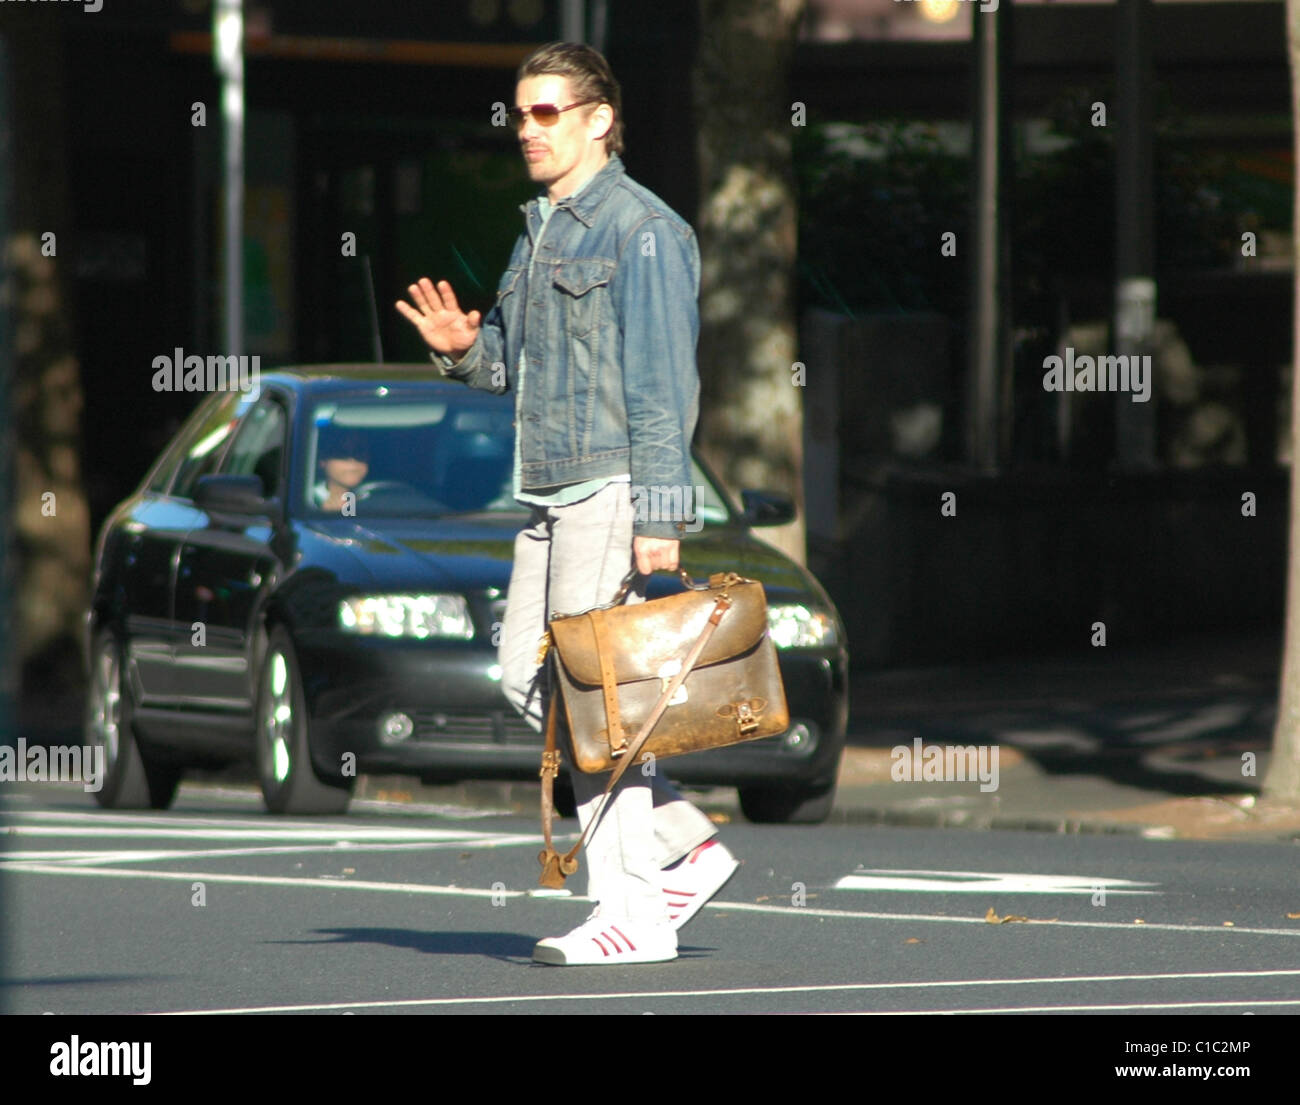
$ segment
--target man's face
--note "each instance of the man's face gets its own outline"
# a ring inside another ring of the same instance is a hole
[[[568,195],[597,171],[607,159],[602,139],[613,120],[612,109],[607,105],[591,104],[563,112],[554,126],[544,127],[530,114],[517,134],[530,177],[533,181],[547,186],[552,199],[558,199]],[[516,107],[527,107],[542,104],[564,107],[580,99],[572,93],[569,78],[557,75],[527,77],[516,86]]]

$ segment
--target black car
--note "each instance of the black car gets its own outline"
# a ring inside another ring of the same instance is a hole
[[[86,633],[90,686],[86,714],[87,741],[106,746],[106,780],[97,796],[102,806],[166,808],[185,769],[254,760],[268,808],[281,813],[341,812],[358,773],[408,773],[429,781],[537,778],[541,742],[503,699],[496,650],[511,569],[513,539],[528,517],[513,499],[513,400],[430,378],[428,366],[362,366],[290,368],[261,376],[258,393],[215,392],[201,403],[133,495],[114,509],[99,535]],[[847,717],[847,650],[840,616],[812,574],[751,535],[751,526],[789,521],[792,508],[781,496],[747,492],[740,512],[697,462],[696,533],[682,544],[682,565],[696,578],[727,569],[764,581],[792,722],[785,735],[671,760],[670,775],[684,784],[736,785],[746,817],[759,821],[822,821],[830,812]],[[650,580],[649,597],[681,587],[675,576],[660,572]]]

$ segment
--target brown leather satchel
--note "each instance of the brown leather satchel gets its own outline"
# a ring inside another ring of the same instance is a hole
[[[774,645],[768,635],[767,608],[762,583],[729,572],[711,575],[707,584],[695,584],[684,570],[680,574],[686,591],[635,605],[620,605],[637,573],[627,575],[612,603],[580,613],[552,615],[542,651],[554,650],[552,693],[542,765],[542,818],[546,847],[539,857],[543,870],[541,885],[558,887],[577,867],[576,854],[600,818],[594,818],[570,852],[561,858],[552,848],[553,780],[558,770],[557,725],[564,728],[572,766],[583,773],[612,772],[600,813],[608,806],[608,796],[628,766],[783,733],[789,726],[788,710]]]

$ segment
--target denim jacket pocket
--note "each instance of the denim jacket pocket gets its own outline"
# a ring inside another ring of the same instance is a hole
[[[615,262],[595,259],[560,261],[554,267],[554,285],[563,292],[566,331],[574,337],[585,337],[600,323],[602,310],[608,311],[607,287],[614,273]]]

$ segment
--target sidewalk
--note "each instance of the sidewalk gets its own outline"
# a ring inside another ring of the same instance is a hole
[[[1281,646],[1278,638],[1263,635],[1227,638],[1204,637],[1125,651],[1101,649],[1073,656],[916,670],[853,674],[849,749],[843,766],[835,816],[840,821],[1132,834],[1161,838],[1300,839],[1300,807],[1282,807],[1259,797],[1272,741]],[[919,737],[926,746],[985,746],[998,749],[997,790],[984,793],[979,783],[897,782],[890,775],[908,765],[902,751]]]

